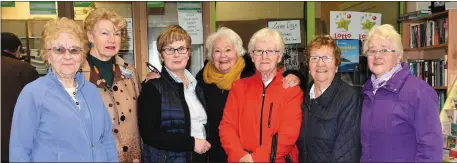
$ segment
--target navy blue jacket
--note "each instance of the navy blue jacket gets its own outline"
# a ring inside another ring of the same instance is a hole
[[[184,93],[184,87],[182,83],[176,83],[164,67],[163,67],[159,78],[150,80],[144,84],[138,99],[138,119],[139,129],[143,142],[143,162],[187,162],[196,161],[191,157],[196,154],[194,151],[194,137],[191,136],[191,126],[189,109],[185,100]],[[198,85],[195,89],[198,97],[204,108],[206,108],[203,92]]]

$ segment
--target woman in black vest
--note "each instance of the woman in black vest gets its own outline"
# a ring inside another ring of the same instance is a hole
[[[190,57],[191,47],[191,39],[188,33],[178,25],[171,25],[161,32],[157,40],[157,46],[159,50],[161,60],[164,66],[160,74],[160,78],[150,80],[144,84],[138,99],[138,119],[140,134],[143,141],[143,162],[201,162],[205,161],[206,152],[210,149],[211,145],[206,139],[206,131],[207,117],[206,113],[203,93],[197,85],[197,81],[187,69],[185,68]]]

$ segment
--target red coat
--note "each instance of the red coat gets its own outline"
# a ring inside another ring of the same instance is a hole
[[[278,132],[278,141],[276,159],[277,162],[284,162],[284,156],[289,154],[294,162],[298,162],[298,151],[295,145],[297,138],[298,138],[302,120],[301,106],[303,93],[299,87],[287,88],[283,88],[282,83],[283,78],[282,73],[278,70],[276,75],[268,86],[264,89],[263,83],[261,79],[261,74],[257,71],[255,75],[247,78],[240,79],[234,83],[228,97],[223,116],[219,128],[222,146],[228,156],[228,162],[237,162],[245,155],[249,153],[245,151],[252,151],[252,157],[254,162],[269,162],[271,149],[272,136]]]

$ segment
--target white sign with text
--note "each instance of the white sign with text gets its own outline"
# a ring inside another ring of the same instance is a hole
[[[189,13],[179,12],[178,15],[178,20],[179,24],[182,28],[188,32],[191,37],[192,41],[192,44],[203,44],[203,31],[202,18],[202,14],[200,13]]]
[[[301,43],[300,25],[300,21],[298,20],[287,20],[285,21],[269,21],[268,23],[268,27],[272,29],[276,29],[280,31],[286,44],[297,44]]]

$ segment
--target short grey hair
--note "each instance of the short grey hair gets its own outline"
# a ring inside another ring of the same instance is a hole
[[[249,53],[252,53],[253,49],[254,50],[256,42],[260,39],[262,40],[266,39],[274,41],[276,48],[279,48],[276,50],[279,50],[281,54],[283,54],[285,50],[285,43],[283,38],[281,34],[278,30],[274,29],[266,28],[262,28],[264,29],[261,29],[255,33],[253,35],[250,40],[248,45],[248,49]]]
[[[369,32],[364,41],[363,47],[363,51],[365,55],[369,47],[368,46],[369,42],[377,38],[384,39],[391,41],[394,48],[395,52],[396,55],[401,58],[403,55],[403,48],[402,39],[400,35],[391,24],[384,24],[382,25],[373,27]]]
[[[237,56],[243,56],[245,53],[246,52],[244,48],[243,49],[243,44],[242,40],[238,34],[231,29],[230,29],[226,27],[221,27],[215,32],[210,34],[206,41],[207,59],[207,60],[211,61],[212,60],[213,44],[215,40],[221,39],[225,41],[229,41],[228,43],[234,44],[233,45],[236,51]]]

